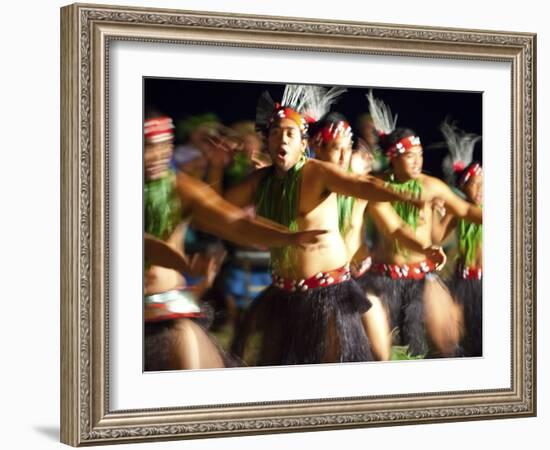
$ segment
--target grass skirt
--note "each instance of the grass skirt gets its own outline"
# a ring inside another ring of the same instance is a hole
[[[464,313],[464,336],[462,342],[464,356],[482,356],[482,280],[476,279],[464,279],[460,273],[455,273],[450,282],[450,288],[454,299],[463,307]]]
[[[427,354],[429,349],[424,323],[424,310],[423,297],[425,285],[425,279],[418,280],[414,279],[394,279],[368,271],[356,280],[360,287],[365,291],[371,291],[380,298],[382,302],[388,309],[392,329],[399,328],[396,345],[408,345],[408,351],[412,356]]]
[[[255,301],[247,312],[242,325],[237,331],[232,346],[232,351],[238,358],[244,358],[251,365],[279,365],[312,364],[326,362],[348,362],[369,361],[373,360],[368,339],[361,322],[361,314],[370,309],[370,303],[353,279],[325,287],[310,289],[304,292],[290,292],[271,285]],[[256,354],[249,357],[244,356],[252,346]]]

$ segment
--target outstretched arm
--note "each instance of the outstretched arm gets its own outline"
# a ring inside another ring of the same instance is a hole
[[[380,202],[403,201],[410,201],[415,202],[421,199],[414,198],[409,192],[399,193],[395,191],[385,182],[379,178],[369,175],[358,175],[344,171],[335,165],[321,161],[315,160],[310,160],[314,174],[323,184],[325,189],[340,194],[362,199]]]
[[[368,213],[370,214],[379,230],[386,236],[391,239],[396,239],[399,243],[415,252],[422,254],[435,263],[440,270],[446,262],[446,256],[440,246],[432,245],[431,242],[422,242],[416,235],[413,229],[402,220],[392,207],[390,203],[384,202],[370,202],[367,208]]]
[[[450,210],[452,214],[458,217],[477,224],[482,224],[482,209],[478,206],[468,202],[462,199],[458,196],[442,181],[436,178],[430,177],[430,186],[433,190],[433,197],[439,198],[445,202],[445,207]]]
[[[205,184],[184,174],[179,174],[177,181],[177,190],[184,204],[190,205],[191,212],[194,221],[203,230],[239,244],[265,248],[269,248],[290,245],[300,245],[316,241],[318,235],[326,233],[321,230],[315,230],[293,233],[288,230],[283,230],[278,226],[260,222],[250,217],[241,209],[226,201]]]

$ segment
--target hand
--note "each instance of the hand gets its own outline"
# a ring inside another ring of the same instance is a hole
[[[432,202],[432,204],[434,211],[441,217],[439,218],[444,218],[446,214],[446,212],[445,201],[439,198],[434,198]]]
[[[418,200],[409,200],[409,202],[422,212],[423,211],[425,206],[426,206],[426,201],[421,199],[416,199]]]
[[[264,155],[260,153],[261,154],[255,154],[251,157],[251,161],[254,169],[259,169],[265,167],[271,166],[273,164],[272,163],[268,156],[267,157]]]
[[[205,149],[205,155],[209,163],[217,167],[221,167],[228,163],[233,153],[234,149],[229,140],[223,138],[218,136],[208,136],[204,139],[208,144]]]
[[[424,253],[426,258],[430,260],[436,264],[436,270],[440,271],[445,265],[447,259],[446,255],[441,246],[436,245],[432,245],[424,249]]]
[[[205,280],[208,287],[211,287],[221,267],[227,253],[224,251],[222,251],[208,256],[206,269],[205,274]]]
[[[190,258],[188,274],[193,277],[207,277],[213,275],[212,281],[214,279],[226,255],[226,251],[219,251],[212,254],[204,254],[196,253]]]
[[[220,167],[226,165],[231,159],[234,153],[242,146],[242,142],[235,136],[231,135],[230,130],[218,124],[217,126],[205,126],[197,131],[197,143],[210,164]]]
[[[318,236],[328,233],[328,230],[308,230],[292,233],[291,238],[292,236],[291,245],[298,246],[304,248],[306,244],[312,244],[318,242]]]

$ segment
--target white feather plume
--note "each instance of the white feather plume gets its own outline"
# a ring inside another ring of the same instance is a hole
[[[308,101],[309,92],[308,91],[308,87],[304,85],[293,84],[289,84],[285,86],[285,87],[281,102],[281,106],[288,107],[298,112],[303,111]]]
[[[304,113],[316,120],[320,119],[329,112],[331,107],[338,99],[341,95],[348,91],[346,88],[338,87],[333,87],[327,90],[327,89],[320,86],[305,86],[306,95],[305,96],[307,103],[305,107]]]
[[[371,89],[366,97],[369,103],[369,109],[375,128],[380,132],[382,132],[387,135],[388,134],[395,130],[398,116],[393,117],[390,108],[381,100],[375,98]]]
[[[445,139],[450,154],[444,159],[442,167],[445,174],[448,179],[452,179],[454,175],[454,164],[461,162],[465,168],[472,162],[474,149],[476,142],[480,140],[481,136],[472,133],[468,133],[458,128],[455,123],[447,119],[441,124],[440,129]]]

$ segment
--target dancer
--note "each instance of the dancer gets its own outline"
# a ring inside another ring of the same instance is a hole
[[[364,276],[372,264],[372,259],[365,238],[367,205],[374,203],[367,200],[338,195],[339,230],[344,238],[350,260],[351,274],[366,294],[372,306],[362,317],[371,345],[374,357],[378,360],[388,360],[391,356],[391,332],[387,312],[384,306],[369,286],[368,277]],[[310,142],[318,158],[337,165],[342,169],[360,175],[367,175],[371,168],[362,157],[356,158],[355,163],[351,165],[352,151],[352,129],[343,116],[337,113],[327,113],[311,127]],[[384,231],[389,238],[395,239],[406,247],[423,254],[440,268],[445,264],[445,255],[439,246],[429,245],[425,246],[417,239],[413,230],[401,220],[389,203],[375,203],[373,207],[376,217],[384,223]]]
[[[377,249],[377,260],[367,274],[370,283],[389,307],[392,327],[398,327],[402,344],[408,345],[410,355],[426,355],[429,351],[426,333],[433,345],[432,356],[453,356],[457,355],[462,325],[461,313],[434,272],[436,264],[422,253],[406,248],[394,239],[387,239],[387,233],[383,233]],[[382,102],[374,98],[371,91],[368,96],[371,114],[381,137],[381,146],[390,160],[391,171],[383,177],[395,190],[418,194],[422,193],[431,198],[438,198],[444,201],[447,208],[456,216],[478,224],[482,223],[482,212],[479,207],[461,199],[441,180],[422,173],[423,149],[419,138],[414,131],[404,128],[395,128],[396,122],[387,106]],[[425,204],[422,208],[399,201],[391,204],[403,221],[410,225],[419,241],[428,246],[432,244],[433,215],[431,204]],[[378,230],[386,230],[387,224],[380,213],[380,205],[372,205],[369,211]]]
[[[465,356],[482,356],[482,273],[483,257],[482,234],[482,225],[474,223],[458,218],[450,212],[448,214],[443,204],[442,215],[435,214],[433,240],[441,243],[454,229],[458,239],[458,255],[455,270],[449,284],[454,298],[464,310],[464,320],[465,330],[462,342]],[[481,164],[473,159],[474,147],[480,136],[464,132],[452,124],[446,121],[441,126],[441,130],[446,140],[449,152],[443,163],[443,169],[450,183],[460,190],[468,201],[477,205],[482,206],[483,177]]]
[[[372,359],[369,343],[361,322],[361,316],[371,305],[350,275],[346,247],[339,230],[337,194],[382,201],[416,199],[408,193],[397,194],[380,180],[369,176],[357,176],[343,171],[331,164],[306,157],[308,125],[303,113],[313,104],[320,103],[313,98],[320,92],[311,86],[287,85],[280,104],[275,104],[267,92],[260,97],[257,112],[257,126],[266,135],[268,151],[273,161],[273,166],[253,172],[247,179],[227,192],[226,198],[241,208],[255,203],[257,215],[273,220],[294,230],[327,229],[327,234],[320,237],[320,243],[297,248],[283,248],[270,251],[273,270],[273,284],[257,299],[248,313],[245,324],[238,330],[232,347],[238,356],[243,356],[250,337],[257,331],[259,335],[259,351],[255,363],[261,365],[296,364],[330,362],[367,361]],[[328,102],[336,93],[329,90],[324,97]]]
[[[145,141],[144,165],[145,183],[144,203],[145,211],[145,232],[163,241],[181,255],[180,245],[184,228],[181,222],[183,217],[192,218],[200,228],[230,240],[247,245],[264,246],[302,245],[316,241],[322,231],[315,230],[293,233],[281,226],[258,222],[252,219],[244,212],[225,201],[210,188],[202,182],[182,173],[176,177],[169,166],[172,153],[173,127],[171,117],[157,116],[146,120],[144,125]],[[212,337],[208,335],[203,321],[194,319],[206,319],[206,314],[198,304],[197,297],[200,293],[186,289],[184,278],[172,263],[164,263],[165,267],[146,260],[145,283],[145,370],[190,369],[222,367],[235,364],[233,360],[223,353]],[[221,263],[221,256],[217,255],[202,261],[195,260],[189,263],[189,267],[195,274],[206,275],[205,282],[201,287],[204,291],[212,281]]]

